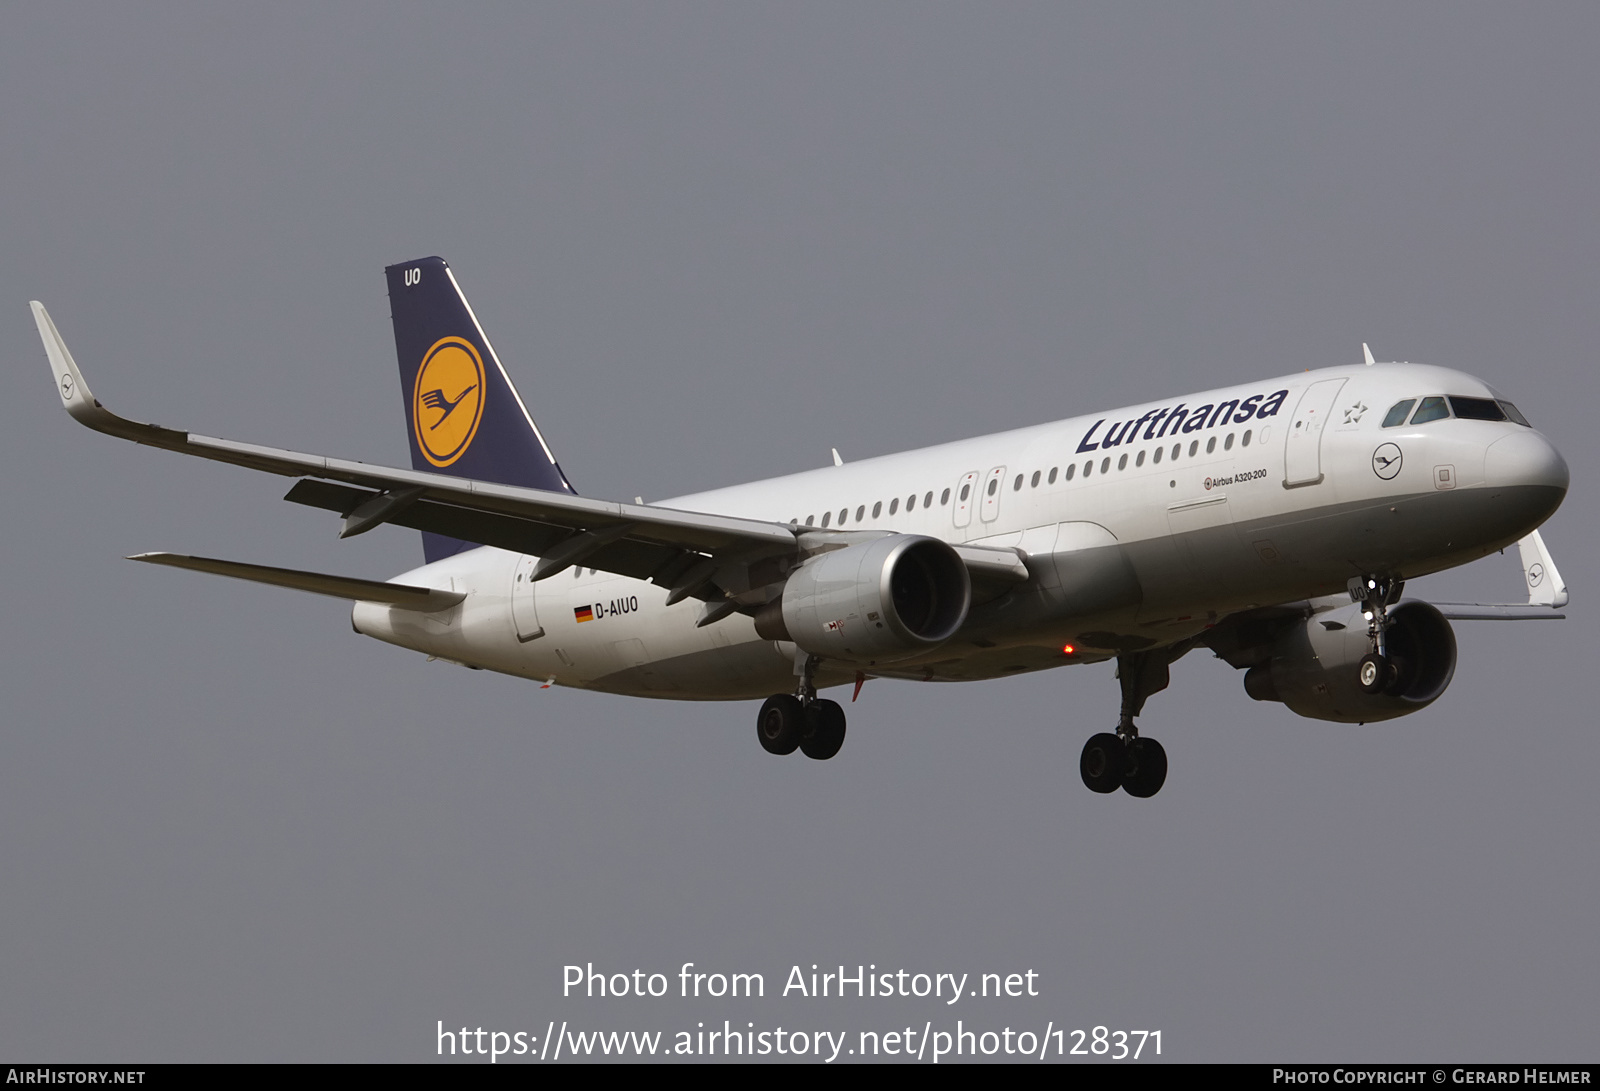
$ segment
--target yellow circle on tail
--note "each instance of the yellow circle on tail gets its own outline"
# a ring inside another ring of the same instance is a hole
[[[431,346],[418,368],[414,389],[412,411],[413,430],[420,450],[433,466],[446,467],[458,460],[470,446],[481,421],[484,401],[485,369],[478,351],[470,342],[458,337],[445,337]]]

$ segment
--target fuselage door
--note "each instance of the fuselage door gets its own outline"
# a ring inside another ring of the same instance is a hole
[[[543,636],[544,630],[538,620],[535,599],[535,587],[531,577],[538,558],[530,556],[521,556],[516,564],[511,589],[511,611],[518,640],[525,643]]]
[[[963,528],[970,525],[973,507],[977,499],[975,495],[978,488],[979,472],[973,471],[961,476],[955,491],[955,501],[953,509],[954,527]]]
[[[981,494],[980,517],[983,522],[994,522],[998,516],[998,509],[1006,467],[998,466],[988,472]]]
[[[1339,378],[1319,381],[1305,389],[1287,431],[1285,454],[1285,470],[1284,487],[1289,488],[1319,484],[1324,479],[1320,464],[1320,441],[1335,401],[1346,379]]]

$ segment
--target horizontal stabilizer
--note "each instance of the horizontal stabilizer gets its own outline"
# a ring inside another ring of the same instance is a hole
[[[406,609],[430,612],[445,609],[465,599],[464,593],[229,561],[159,552],[129,556],[133,560],[209,573],[352,600],[385,603]]]

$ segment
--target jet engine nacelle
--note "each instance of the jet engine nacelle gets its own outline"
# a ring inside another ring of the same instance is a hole
[[[908,659],[950,639],[965,621],[971,602],[971,585],[966,566],[948,544],[926,536],[894,534],[811,557],[790,575],[780,598],[764,607],[756,619],[757,632],[767,639],[792,641],[806,652],[828,659],[866,665]]]
[[[1452,680],[1458,652],[1451,625],[1437,609],[1422,601],[1408,601],[1388,610],[1387,653],[1397,668],[1396,677],[1382,694],[1368,694],[1359,686],[1358,664],[1371,650],[1367,624],[1359,604],[1315,614],[1280,637],[1273,647],[1270,662],[1252,667],[1243,678],[1247,694],[1258,700],[1280,701],[1301,716],[1337,722],[1362,723],[1391,719],[1418,711],[1438,699]]]

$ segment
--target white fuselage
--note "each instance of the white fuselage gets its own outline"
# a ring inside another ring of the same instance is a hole
[[[976,605],[957,636],[921,656],[866,673],[934,680],[982,678],[1091,660],[1187,639],[1229,613],[1338,592],[1350,577],[1374,572],[1403,579],[1460,564],[1517,540],[1553,512],[1566,483],[1566,466],[1542,434],[1513,422],[1451,419],[1383,428],[1385,413],[1399,400],[1439,395],[1496,397],[1483,382],[1458,372],[1423,365],[1391,364],[1328,369],[1170,399],[663,501],[658,506],[847,531],[886,531],[1022,550],[1031,578]],[[697,629],[702,604],[691,600],[667,607],[665,588],[580,567],[534,584],[523,580],[531,561],[503,550],[482,546],[396,577],[396,582],[466,592],[463,603],[433,615],[358,602],[352,620],[362,633],[449,660],[557,684],[678,699],[746,699],[792,689],[797,650],[787,642],[763,640],[741,613]],[[817,684],[836,685],[854,678],[859,665],[824,662]]]

